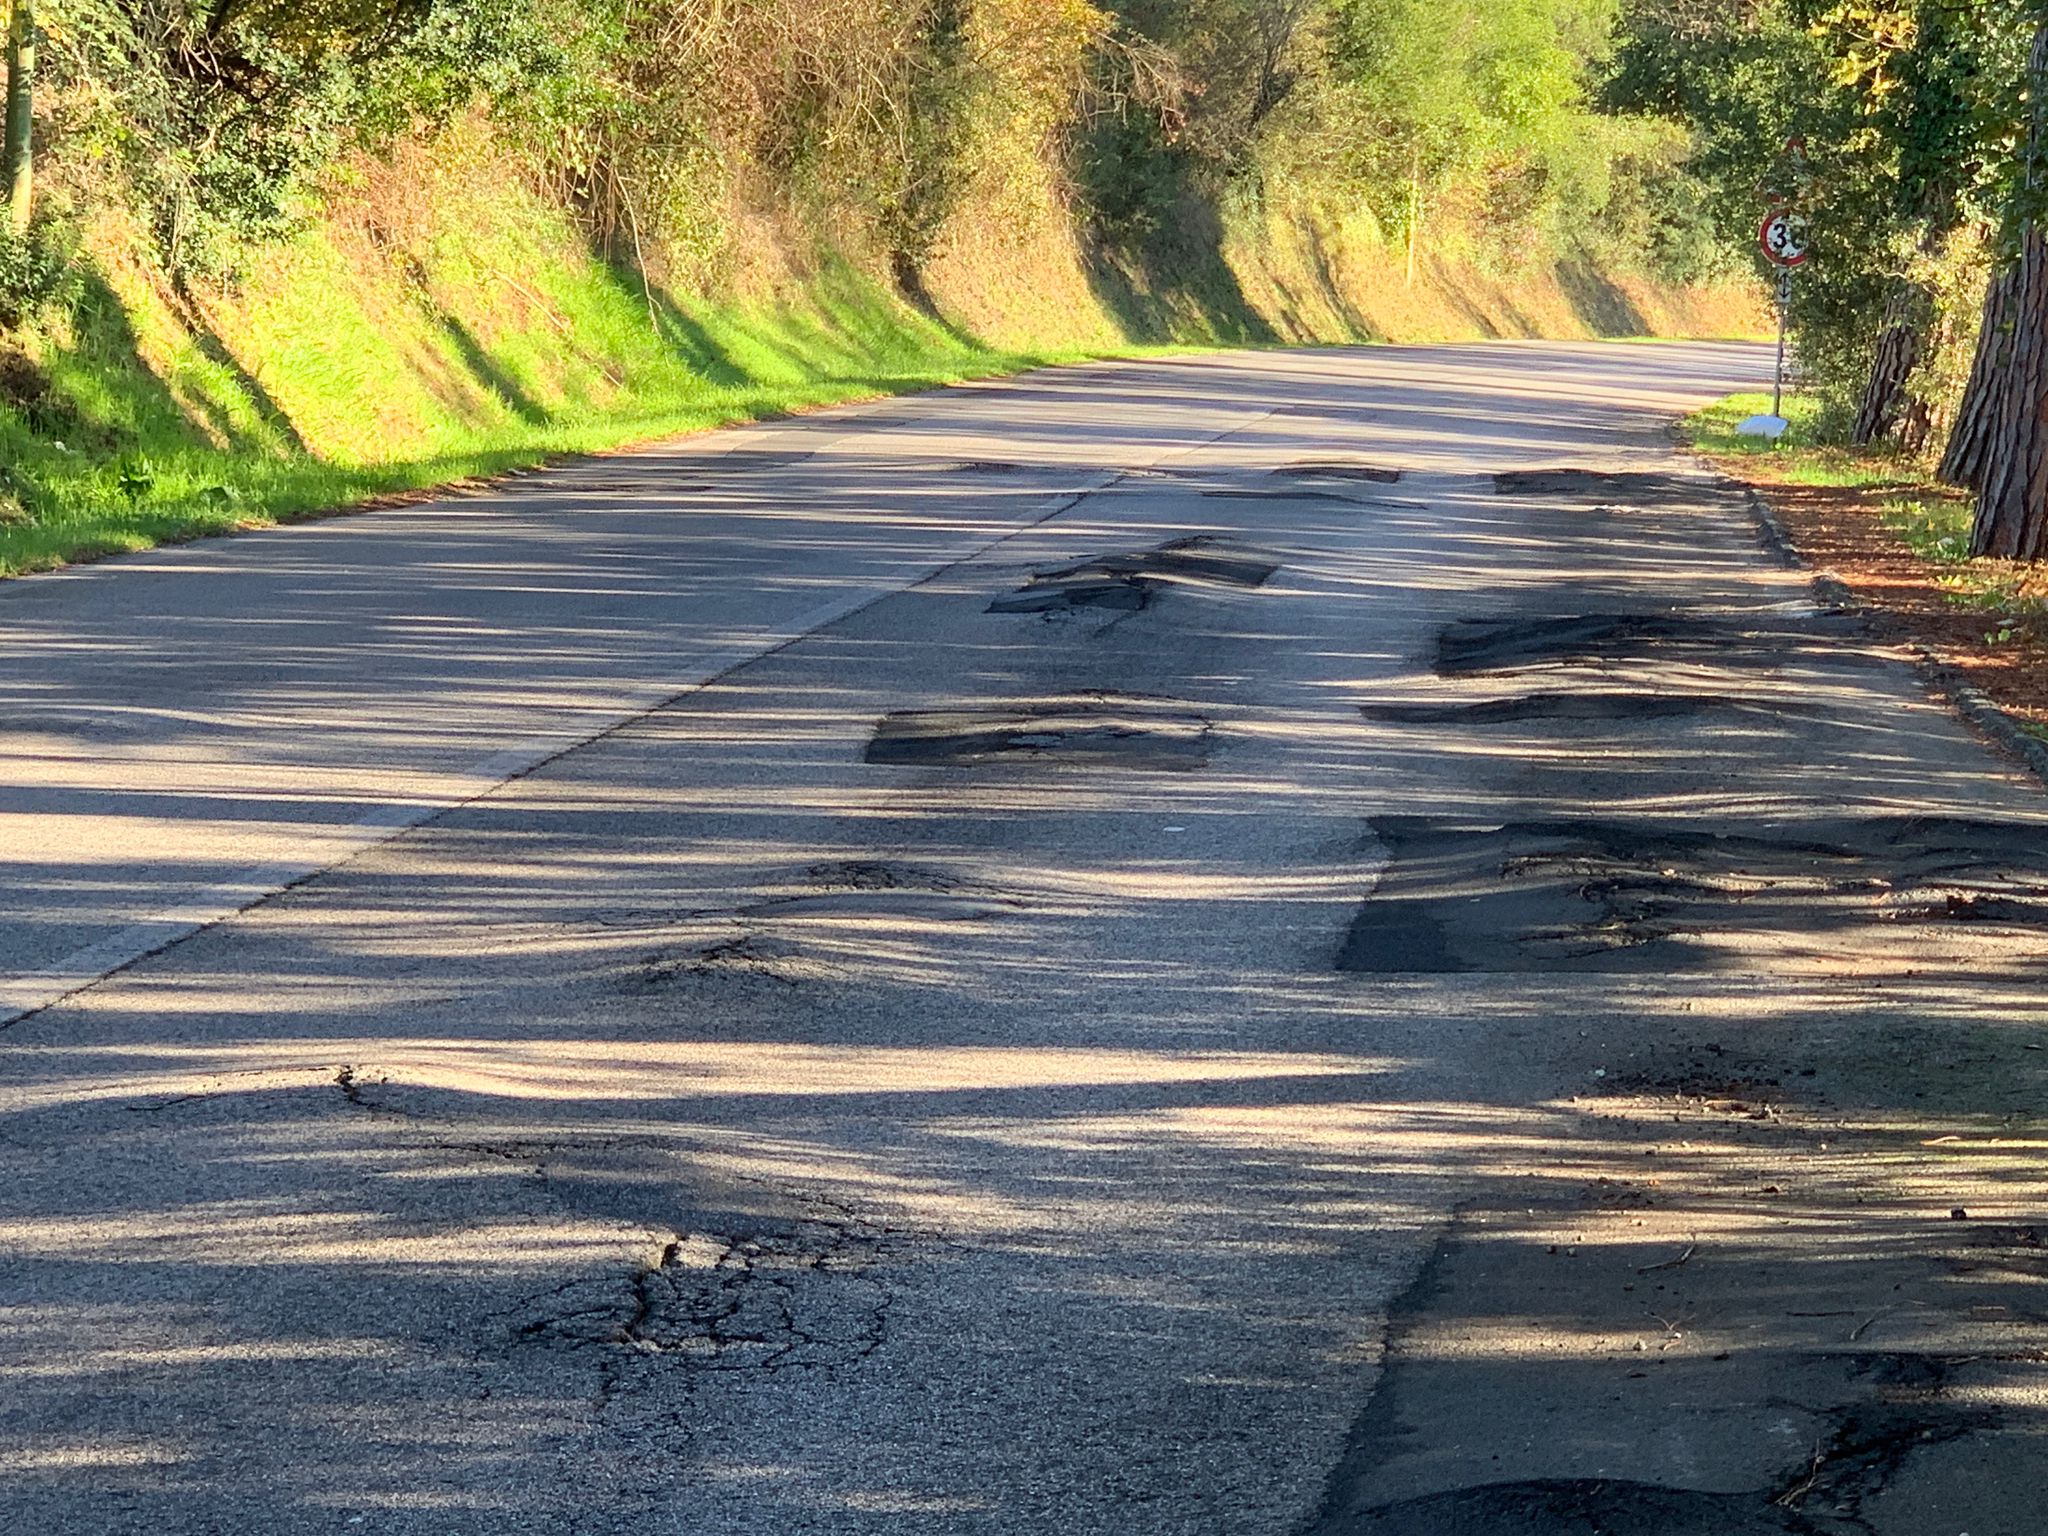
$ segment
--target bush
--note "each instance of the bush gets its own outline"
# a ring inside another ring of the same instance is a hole
[[[69,249],[48,226],[38,226],[23,236],[0,224],[0,325],[14,328],[33,318],[37,313],[61,303],[69,293],[74,274]]]

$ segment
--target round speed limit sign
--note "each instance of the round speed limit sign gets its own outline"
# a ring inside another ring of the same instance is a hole
[[[1761,248],[1769,260],[1781,267],[1792,268],[1804,265],[1809,255],[1807,219],[1795,212],[1782,208],[1773,211],[1763,222],[1759,234]]]

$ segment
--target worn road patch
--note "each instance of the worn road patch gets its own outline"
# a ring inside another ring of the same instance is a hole
[[[1399,483],[1404,477],[1404,470],[1370,463],[1339,460],[1305,461],[1284,466],[1274,471],[1275,475],[1314,481],[1361,482],[1384,485]]]
[[[1987,1384],[2025,1377],[2043,1329],[2026,1308],[2032,1276],[1969,1267],[1958,1223],[1893,1220],[1850,1245],[1832,1243],[1826,1222],[1795,1231],[1737,1179],[1709,1172],[1676,1182],[1662,1161],[1634,1177],[1603,1177],[1551,1207],[1467,1209],[1391,1316],[1386,1369],[1307,1536],[1862,1536],[1902,1529],[1882,1514],[1888,1495],[1939,1467],[1947,1448],[1973,1435],[2026,1432],[2026,1414],[1999,1410]],[[1769,1167],[1773,1156],[1725,1137],[1724,1156]],[[1913,1536],[1968,1527],[1922,1526]]]
[[[1455,621],[1439,633],[1434,666],[1440,675],[1451,676],[1545,665],[1588,665],[1668,658],[1768,668],[1783,667],[1803,647],[1818,641],[1840,641],[1855,635],[1853,621],[1824,619],[1763,621],[1754,617],[1642,612],[1618,612],[1559,616],[1478,618]],[[1854,656],[1847,650],[1835,653],[1837,660]]]
[[[525,1303],[513,1323],[516,1339],[544,1346],[617,1349],[704,1370],[772,1371],[849,1365],[874,1352],[884,1337],[889,1291],[870,1273],[886,1254],[886,1237],[848,1225],[814,1222],[758,1223],[738,1233],[682,1232],[667,1237],[638,1274],[597,1276],[568,1283]]]
[[[1475,726],[1551,721],[1622,723],[1683,718],[1705,714],[1765,710],[1781,713],[1799,707],[1723,693],[1655,693],[1616,690],[1575,692],[1545,691],[1516,697],[1451,704],[1404,702],[1361,705],[1360,710],[1370,720],[1400,724]]]
[[[1049,613],[1083,606],[1134,611],[1148,606],[1159,591],[1177,587],[1253,589],[1263,585],[1279,568],[1278,561],[1215,536],[1198,536],[1169,542],[1150,549],[1103,555],[1068,566],[1036,572],[1024,587],[989,604],[989,613]]]
[[[1696,501],[1701,495],[1726,490],[1716,484],[1675,474],[1655,472],[1608,472],[1574,468],[1505,471],[1493,476],[1496,495],[1625,502],[1639,506],[1661,502]]]
[[[1833,959],[1889,971],[1957,958],[2003,927],[2008,957],[2030,964],[2048,959],[2048,833],[2038,826],[1931,817],[1830,819],[1724,835],[1681,824],[1556,818],[1477,826],[1406,817],[1375,819],[1372,831],[1389,852],[1389,866],[1375,895],[1362,907],[1340,951],[1339,968],[1367,972],[1555,972],[1709,970]]]
[[[1177,701],[1107,691],[973,708],[900,711],[886,716],[878,725],[864,756],[873,765],[975,769],[1002,762],[1180,772],[1195,771],[1206,764],[1214,722]]]
[[[774,885],[758,899],[720,908],[611,908],[592,915],[584,925],[646,947],[631,963],[628,975],[635,986],[661,985],[689,979],[753,978],[789,982],[916,971],[921,956],[957,942],[961,933],[1025,911],[1029,904],[1022,896],[974,886],[935,869],[904,862],[870,859],[818,864]]]

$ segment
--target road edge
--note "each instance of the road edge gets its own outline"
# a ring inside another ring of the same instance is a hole
[[[1922,641],[1910,640],[1903,643],[1914,657],[1916,668],[1932,690],[1945,697],[1954,712],[1998,749],[2021,764],[2048,788],[2048,744],[2026,731],[1985,693]],[[1789,569],[1808,572],[1815,602],[1823,611],[1862,616],[1868,612],[1845,583],[1812,563],[1798,548],[1782,519],[1757,487],[1730,478],[1728,483],[1742,487],[1759,526],[1761,543]],[[1702,457],[1700,463],[1727,479],[1725,472]]]

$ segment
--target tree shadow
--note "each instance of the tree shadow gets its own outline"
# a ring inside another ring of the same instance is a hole
[[[1558,264],[1556,271],[1559,284],[1577,316],[1599,337],[1645,336],[1653,327],[1628,294],[1584,255],[1580,254]]]
[[[553,420],[552,413],[531,395],[511,373],[497,361],[471,328],[456,316],[437,308],[430,313],[435,326],[455,350],[464,368],[491,394],[523,421],[532,426],[545,426]]]

